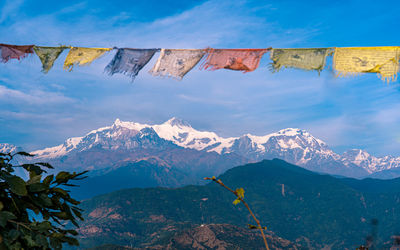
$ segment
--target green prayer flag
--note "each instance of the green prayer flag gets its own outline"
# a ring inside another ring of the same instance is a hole
[[[304,49],[273,49],[271,52],[272,68],[274,72],[279,71],[282,67],[293,68],[297,68],[307,70],[316,70],[320,72],[325,66],[326,56],[330,53],[330,48],[308,48]]]
[[[42,63],[42,72],[47,73],[52,67],[55,61],[63,51],[66,47],[47,47],[35,46],[34,49],[35,52],[41,61]]]

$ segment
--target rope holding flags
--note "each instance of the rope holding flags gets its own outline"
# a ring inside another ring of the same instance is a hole
[[[200,49],[175,49],[157,48],[149,49],[127,48],[91,48],[64,46],[54,47],[47,47],[32,45],[20,45],[0,44],[0,52],[1,62],[6,63],[10,60],[15,59],[20,60],[35,52],[42,64],[42,72],[47,74],[64,50],[69,49],[64,64],[64,69],[70,71],[77,65],[87,65],[112,50],[117,50],[111,62],[106,66],[105,70],[110,76],[119,73],[129,76],[133,81],[140,71],[153,57],[156,52],[161,52],[155,64],[149,72],[152,76],[170,77],[180,80],[202,60],[200,68],[206,70],[213,70],[226,69],[245,72],[251,72],[257,69],[264,54],[270,51],[271,67],[273,73],[277,72],[284,68],[295,68],[309,71],[314,70],[320,72],[325,68],[327,57],[333,55],[333,69],[338,77],[368,73],[376,73],[384,82],[396,81],[399,70],[400,46],[372,47],[296,48],[234,49],[216,49],[212,48]]]

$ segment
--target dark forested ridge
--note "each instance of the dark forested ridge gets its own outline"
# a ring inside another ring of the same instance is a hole
[[[334,249],[354,248],[364,243],[367,236],[371,234],[371,219],[377,219],[377,244],[387,246],[391,244],[391,236],[400,232],[400,188],[400,179],[384,181],[370,180],[340,179],[327,175],[320,175],[276,159],[242,166],[231,169],[219,177],[229,186],[234,188],[241,187],[245,188],[245,198],[264,225],[277,235],[308,248],[311,246],[318,249],[324,246],[330,246]],[[84,215],[86,219],[80,230],[82,237],[80,241],[83,247],[92,247],[104,244],[113,244],[140,247],[168,244],[171,238],[184,231],[203,224],[229,224],[244,228],[247,224],[252,222],[245,208],[240,204],[236,206],[232,205],[234,196],[214,183],[203,186],[188,186],[180,188],[138,188],[122,190],[99,196],[83,202],[82,207],[85,211]]]

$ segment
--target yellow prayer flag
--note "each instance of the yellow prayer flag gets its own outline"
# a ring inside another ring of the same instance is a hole
[[[71,48],[65,60],[64,65],[64,69],[67,70],[71,71],[74,65],[78,65],[81,66],[86,64],[90,64],[93,61],[101,56],[106,52],[112,50],[112,48],[89,48],[75,47],[71,47]]]
[[[399,68],[400,47],[396,46],[397,47],[357,47],[339,48],[335,48],[334,61],[334,68],[337,72],[339,76],[345,76],[350,74],[367,73],[378,73],[383,80],[389,82],[396,79]]]

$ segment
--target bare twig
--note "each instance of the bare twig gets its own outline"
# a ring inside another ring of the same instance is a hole
[[[246,207],[254,220],[257,224],[257,228],[260,230],[266,249],[269,250],[269,247],[263,229],[267,229],[266,228],[261,226],[260,222],[256,217],[252,211],[249,206],[243,199],[241,195],[239,195],[237,191],[235,191],[227,186],[219,179],[217,179],[213,176],[212,178],[206,177],[205,180],[211,180],[217,183],[234,194]]]
[[[31,231],[32,231],[31,228],[30,228],[23,223],[12,220],[8,220],[8,221],[13,223],[17,225],[17,227],[20,226],[22,226]]]

